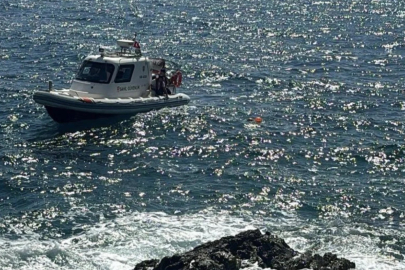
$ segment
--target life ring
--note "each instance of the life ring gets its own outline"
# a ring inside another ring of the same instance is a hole
[[[170,81],[172,85],[173,84],[175,87],[179,87],[181,85],[182,81],[182,73],[179,71],[178,71],[171,77]]]

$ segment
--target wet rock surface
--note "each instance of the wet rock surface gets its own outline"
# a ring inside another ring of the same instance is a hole
[[[200,245],[190,251],[181,254],[177,254],[170,257],[165,257],[160,260],[147,260],[140,263],[135,266],[134,270],[234,270],[243,269],[244,262],[256,263],[262,268],[268,268],[280,270],[300,269],[329,270],[338,270],[355,269],[355,264],[344,258],[337,258],[336,254],[327,253],[322,256],[317,254],[313,255],[309,252],[304,253],[300,253],[292,249],[286,244],[284,240],[268,233],[263,234],[258,230],[250,230],[241,233],[235,236],[224,237],[218,240]]]

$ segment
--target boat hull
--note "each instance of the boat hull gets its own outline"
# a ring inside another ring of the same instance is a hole
[[[55,121],[59,123],[67,123],[80,121],[85,120],[90,120],[102,118],[111,117],[115,115],[109,114],[105,114],[93,113],[78,111],[67,109],[45,106],[46,109],[49,116]]]
[[[64,123],[122,115],[129,115],[161,109],[167,107],[175,107],[185,105],[189,103],[190,99],[186,94],[180,94],[170,95],[168,98],[164,97],[154,97],[130,99],[105,99],[87,98],[67,95],[66,92],[50,91],[52,92],[39,91],[34,93],[34,101],[44,106],[52,119],[59,123]]]

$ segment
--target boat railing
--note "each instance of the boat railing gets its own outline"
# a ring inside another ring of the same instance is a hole
[[[102,55],[104,56],[111,57],[115,57],[130,58],[141,57],[142,55],[143,54],[138,54],[133,52],[123,51],[116,51],[114,52],[106,52]]]

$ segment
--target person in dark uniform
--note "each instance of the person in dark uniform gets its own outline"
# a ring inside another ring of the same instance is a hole
[[[156,79],[156,88],[155,93],[156,91],[156,96],[160,96],[163,95],[164,91],[163,90],[165,86],[164,85],[164,80],[162,76],[158,75],[157,74],[155,81]]]
[[[166,76],[166,69],[164,68],[162,68],[156,80],[156,89],[157,89],[156,93],[159,97],[159,95],[164,95],[167,97],[171,92],[167,87],[169,82],[167,77]]]

